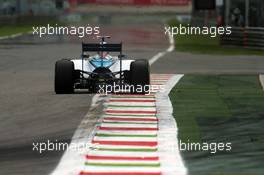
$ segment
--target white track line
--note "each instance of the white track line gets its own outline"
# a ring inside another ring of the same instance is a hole
[[[150,66],[151,65],[155,62],[160,58],[164,56],[168,53],[173,51],[175,47],[174,45],[174,41],[173,36],[169,35],[169,41],[170,45],[168,49],[166,51],[160,52],[152,57],[149,61]]]
[[[17,33],[10,35],[0,37],[0,40],[11,39],[22,36],[22,35],[26,34],[30,34],[33,32],[31,31],[24,33],[23,32]]]
[[[0,40],[9,39],[21,36],[24,34],[22,33],[15,33],[17,34],[7,35],[9,36],[4,36],[0,37]]]
[[[184,75],[175,75],[167,82],[165,87],[166,87],[165,91],[159,92],[156,94],[157,104],[157,112],[158,110],[157,116],[159,120],[158,143],[161,165],[162,170],[160,171],[165,175],[185,175],[187,174],[187,170],[182,160],[178,146],[178,130],[176,122],[172,114],[173,110],[173,108],[168,95],[169,95],[170,90],[176,85],[183,76]]]
[[[107,151],[91,150],[90,150],[88,154],[90,155],[105,156],[115,156],[119,157],[126,156],[135,156],[135,153],[133,152],[119,152]],[[146,152],[142,153],[142,151],[138,156],[140,155],[140,157],[156,157],[158,154],[155,152]],[[118,148],[119,146],[114,145]],[[135,148],[134,146],[133,148]],[[83,161],[82,163],[84,163]],[[76,173],[78,173],[77,171]]]

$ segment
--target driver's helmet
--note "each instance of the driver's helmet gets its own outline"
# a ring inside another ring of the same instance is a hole
[[[109,52],[103,51],[98,51],[97,53],[100,58],[103,59],[110,59],[111,57],[109,54]],[[100,42],[100,44],[108,44],[105,42]]]

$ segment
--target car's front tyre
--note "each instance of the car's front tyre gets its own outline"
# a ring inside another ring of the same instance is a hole
[[[55,93],[58,94],[66,94],[73,93],[74,91],[74,64],[73,62],[69,60],[64,59],[56,62],[55,67]]]

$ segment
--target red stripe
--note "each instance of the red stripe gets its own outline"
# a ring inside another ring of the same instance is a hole
[[[106,120],[121,121],[158,121],[158,119],[156,118],[128,118],[114,117],[107,117],[103,118]]]
[[[107,113],[125,113],[140,114],[155,114],[158,112],[154,111],[145,111],[139,110],[141,111],[135,111],[121,110],[106,110]]]
[[[95,144],[113,145],[119,145],[134,146],[157,146],[157,142],[140,141],[100,141],[92,140],[92,143]]]
[[[156,100],[138,100],[140,99],[137,100],[133,99],[135,100],[127,99],[112,99],[108,101],[113,102],[156,102]]]
[[[126,131],[131,130],[135,130],[140,131],[138,130],[142,131],[147,130],[153,130],[151,131],[155,130],[154,131],[158,130],[158,128],[140,128],[136,127],[138,128],[124,127],[104,127],[98,126],[100,127],[96,127],[100,130],[125,130]]]
[[[80,172],[80,174],[78,175],[161,175],[161,172]]]
[[[140,160],[152,161],[159,160],[159,158],[157,156],[153,157],[135,157],[137,156],[133,157],[119,156],[98,156],[90,155],[86,155],[86,159],[99,160],[137,160],[142,161]]]

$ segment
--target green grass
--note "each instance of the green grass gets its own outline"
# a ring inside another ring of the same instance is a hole
[[[257,76],[251,75],[247,76],[225,75],[185,75],[177,86],[172,89],[170,96],[174,109],[174,115],[176,118],[180,131],[179,136],[181,140],[185,141],[189,140],[194,141],[200,141],[200,131],[197,122],[197,118],[217,118],[228,119],[234,116],[247,117],[255,117],[260,115],[264,115],[264,94],[263,92]]]
[[[4,25],[0,26],[0,37],[7,36],[20,33],[24,33],[23,34],[28,32],[33,31],[32,27],[42,26],[46,26],[47,24],[54,25],[56,24],[61,25],[67,25],[61,22],[56,19],[40,19],[40,21],[36,22],[30,22],[30,21],[24,24],[19,23],[15,24]]]
[[[264,55],[264,52],[260,50],[256,50],[247,48],[227,46],[221,46],[219,43],[219,39],[220,38],[216,37],[213,38],[208,35],[177,35],[174,37],[175,41],[176,51],[192,53],[197,54],[203,54],[224,55]],[[171,20],[167,23],[171,26],[179,26],[180,23],[176,20]]]
[[[30,25],[26,25],[20,26],[22,25],[17,26],[13,26],[11,25],[9,26],[4,26],[0,27],[0,37],[4,36],[8,36],[13,34],[22,33],[26,33],[32,30],[32,26]]]
[[[181,153],[189,170],[191,175],[221,174],[226,175],[242,175],[246,174],[255,175],[264,174],[264,168],[260,164],[262,158],[264,145],[264,109],[264,94],[257,75],[185,75],[170,93],[170,97],[173,107],[175,117],[179,130],[178,137],[183,142],[215,142],[232,142],[232,152],[218,152],[213,155],[206,152],[188,151],[182,151]]]

